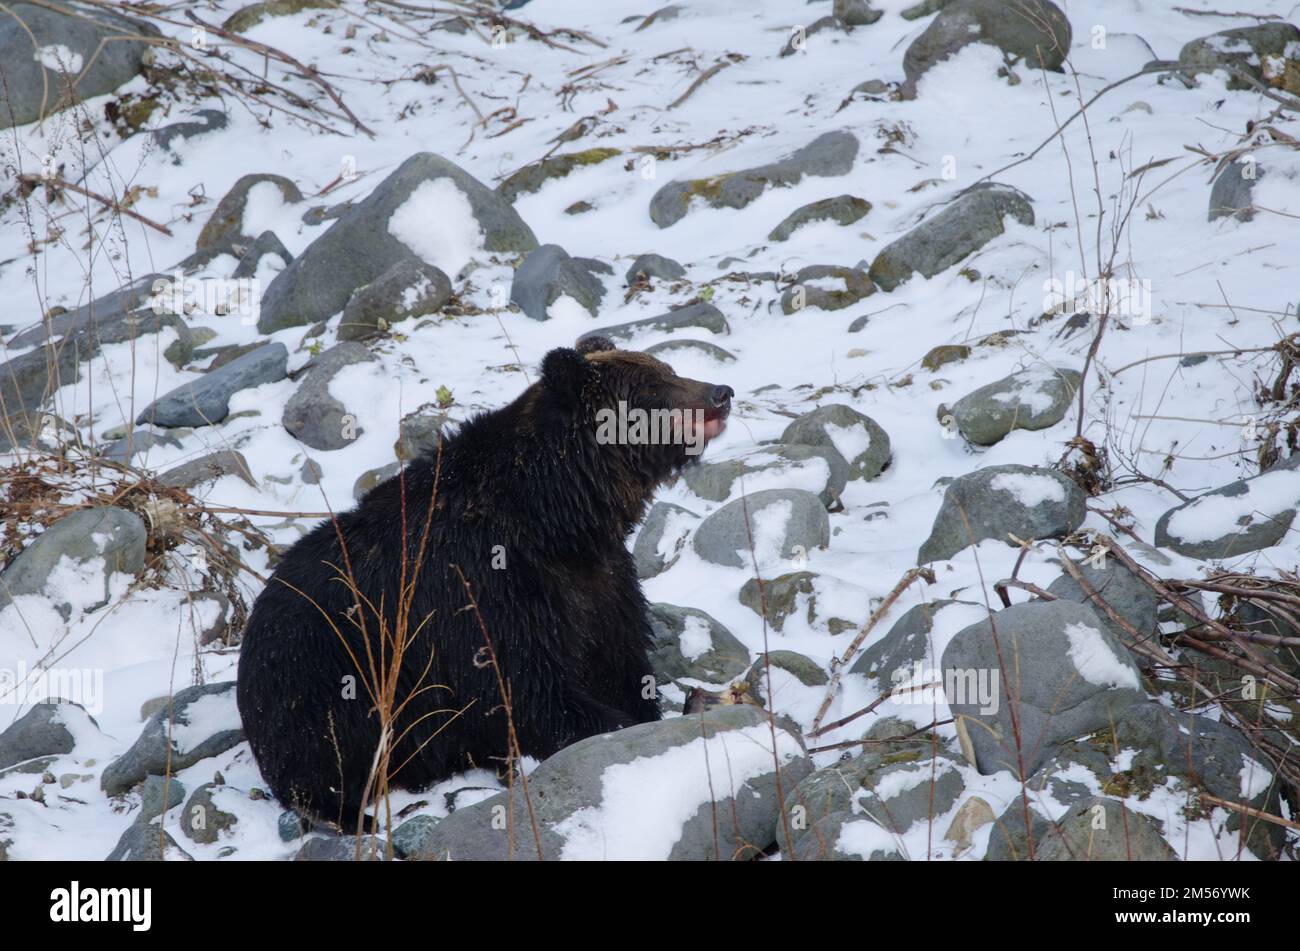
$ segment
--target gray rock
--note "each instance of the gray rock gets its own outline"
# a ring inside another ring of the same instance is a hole
[[[185,787],[173,777],[169,779],[159,776],[150,776],[142,788],[141,809],[105,861],[141,861],[190,860],[190,856],[182,850],[169,833],[161,830],[161,818],[166,811],[178,805],[184,800]]]
[[[1284,66],[1288,60],[1293,64],[1300,62],[1300,28],[1290,22],[1278,21],[1225,30],[1188,42],[1180,52],[1178,63],[1186,67],[1187,75],[1222,68],[1229,72],[1228,89],[1249,89],[1254,87],[1234,73],[1239,71],[1259,82],[1277,84],[1284,77],[1270,70],[1269,62]]]
[[[729,326],[718,308],[706,302],[697,302],[659,316],[638,320],[588,331],[579,337],[579,342],[594,337],[603,336],[615,341],[629,341],[642,334],[658,332],[669,332],[691,328],[702,328],[718,334],[729,333]]]
[[[1081,375],[1073,369],[1036,367],[1015,373],[979,388],[957,400],[951,409],[956,423],[963,436],[975,444],[985,446],[995,444],[1015,429],[1035,431],[1048,428],[1063,419],[1077,393]]]
[[[825,670],[813,660],[798,652],[787,650],[771,650],[759,655],[747,672],[745,679],[753,685],[761,698],[765,695],[766,678],[769,668],[781,670],[790,674],[805,686],[823,686],[829,683],[829,677]]]
[[[402,418],[399,424],[399,438],[394,445],[394,454],[400,460],[409,460],[425,453],[435,452],[440,438],[445,429],[454,422],[449,414],[435,403],[426,403]]]
[[[155,284],[169,279],[162,274],[149,274],[76,308],[48,318],[12,336],[6,344],[10,351],[60,339],[70,344],[75,340],[83,346],[92,342],[103,344],[122,342],[150,332],[148,317],[155,316],[150,305],[157,290]]]
[[[224,129],[228,123],[227,114],[221,110],[211,109],[199,109],[193,115],[193,120],[172,123],[153,130],[150,134],[157,147],[163,151],[172,152],[173,143],[178,139],[185,140]],[[180,165],[180,156],[173,153],[172,164]]]
[[[551,156],[530,164],[514,172],[497,186],[496,193],[512,204],[520,195],[537,192],[547,181],[569,176],[575,170],[604,162],[621,154],[620,150],[615,148],[592,148],[580,152]]]
[[[299,470],[299,477],[305,485],[318,485],[323,475],[323,471],[320,464],[308,457]]]
[[[1028,779],[1050,756],[1056,744],[1108,727],[1120,711],[1144,698],[1138,669],[1127,650],[1109,634],[1090,608],[1071,601],[1017,603],[956,633],[942,655],[944,689],[952,712],[968,736],[978,770],[986,775],[1005,769]]]
[[[358,838],[354,836],[324,835],[310,836],[294,856],[293,861],[357,861]],[[380,861],[387,857],[387,845],[384,840],[375,836],[367,835],[360,838],[360,861]]]
[[[237,391],[281,380],[286,376],[288,352],[284,344],[275,342],[265,344],[215,370],[211,370],[195,381],[181,385],[145,408],[136,419],[136,425],[150,424],[169,428],[206,426],[221,422],[229,413],[229,400]]]
[[[1075,563],[1085,580],[1106,603],[1143,635],[1150,635],[1156,630],[1158,599],[1153,591],[1116,560],[1106,558],[1105,567],[1098,567],[1093,563]],[[1090,605],[1106,629],[1121,643],[1127,643],[1132,637],[1107,616],[1103,608],[1094,604],[1078,583],[1068,574],[1062,574],[1048,586],[1047,591],[1061,598]]]
[[[402,463],[398,461],[366,471],[355,482],[353,488],[353,496],[355,500],[359,501],[369,492],[382,483],[398,475],[402,468]]]
[[[789,187],[798,183],[806,176],[825,177],[846,175],[852,168],[860,145],[853,133],[841,130],[822,134],[807,145],[780,161],[742,171],[727,173],[704,179],[670,182],[657,191],[650,202],[650,216],[659,227],[665,228],[677,222],[689,212],[692,201],[697,197],[713,208],[743,208],[755,200],[770,187]]]
[[[656,502],[651,508],[635,540],[633,547],[633,556],[639,578],[646,579],[659,574],[671,567],[678,559],[690,530],[699,520],[699,516],[683,507],[668,502]]]
[[[232,726],[240,721],[235,704],[235,683],[220,683],[189,687],[175,693],[172,699],[170,719],[167,706],[159,709],[150,717],[136,743],[122,756],[107,767],[101,777],[101,786],[108,796],[121,795],[150,776],[162,776],[167,770],[177,773],[204,759],[221,754],[244,740],[242,728]],[[204,714],[203,723],[208,724],[216,720],[214,705],[223,707],[220,718],[232,725],[206,737],[190,737],[187,729],[191,723],[191,707],[195,703]],[[169,749],[169,731],[172,735]]]
[[[1282,783],[1273,764],[1238,730],[1204,716],[1176,712],[1155,703],[1143,702],[1129,707],[1115,719],[1113,743],[1116,749],[1137,751],[1123,776],[1130,790],[1140,795],[1167,776],[1179,777],[1184,783],[1223,799],[1239,802],[1272,815],[1278,815]],[[1245,821],[1244,842],[1260,859],[1276,858],[1286,839],[1285,829],[1275,824],[1234,813],[1228,820],[1226,828],[1235,833]]]
[[[784,804],[782,819],[776,828],[782,851],[800,860],[882,860],[900,858],[890,832],[904,832],[918,821],[949,811],[965,787],[956,763],[941,745],[932,748],[929,736],[871,747],[871,751],[809,774],[792,789]],[[878,833],[882,847],[863,855],[836,848],[845,823],[868,822]],[[888,718],[874,726],[867,737],[886,741],[916,728]]]
[[[278,257],[282,263],[281,268],[291,263],[295,259],[273,231],[268,230],[261,233],[246,249],[232,275],[236,279],[250,278],[255,277],[262,258],[268,255]]]
[[[876,288],[865,272],[856,269],[832,265],[813,265],[801,269],[795,276],[794,282],[782,294],[781,303],[783,314],[790,315],[809,308],[834,311],[848,307],[875,293]],[[828,288],[814,282],[829,283],[842,285]]]
[[[686,277],[686,269],[676,261],[658,254],[651,253],[638,255],[625,273],[625,283],[630,286],[641,280],[655,278],[666,281],[675,281]]]
[[[20,552],[0,574],[0,606],[6,605],[16,596],[43,593],[50,575],[65,555],[77,564],[103,558],[102,583],[95,583],[95,587],[102,592],[102,599],[86,607],[93,610],[108,603],[110,574],[119,572],[135,577],[143,570],[147,535],[143,521],[133,513],[117,507],[105,506],[74,511],[54,523]],[[65,602],[57,606],[66,619],[70,613],[70,605]]]
[[[196,250],[200,252],[235,253],[237,248],[251,246],[256,238],[243,232],[243,220],[250,190],[261,183],[269,183],[278,189],[285,203],[296,204],[304,200],[301,192],[292,181],[280,175],[265,173],[243,175],[220,200],[205,224],[196,243]]]
[[[428,839],[439,822],[439,818],[426,815],[417,815],[399,825],[393,832],[392,839],[395,853],[401,858],[413,858],[428,851]]]
[[[484,235],[484,250],[490,253],[515,254],[530,251],[538,245],[531,230],[508,203],[456,165],[432,153],[417,153],[409,158],[362,201],[349,208],[289,266],[274,279],[263,297],[258,328],[264,334],[292,326],[308,325],[325,320],[342,310],[356,289],[371,283],[399,261],[417,255],[388,230],[391,217],[423,183],[447,178],[464,194]]]
[[[1279,545],[1287,537],[1300,505],[1300,455],[1294,457],[1257,476],[1232,482],[1179,505],[1164,513],[1157,522],[1154,541],[1156,545],[1196,559],[1222,559]]]
[[[180,488],[190,489],[202,484],[215,481],[227,475],[235,475],[251,486],[258,487],[244,455],[236,450],[226,449],[209,453],[166,471],[157,478],[161,484]]]
[[[522,794],[505,792],[458,810],[439,822],[425,838],[419,857],[460,860],[536,860],[539,846],[543,858],[632,858],[686,860],[750,859],[773,842],[780,805],[777,778],[789,789],[810,770],[800,739],[781,725],[776,726],[776,750],[765,712],[747,704],[712,708],[705,713],[642,724],[580,741],[547,759],[529,775],[529,789],[540,835],[535,839]],[[650,816],[631,805],[625,792],[632,783],[656,782],[658,796],[675,804],[673,812]],[[657,760],[663,762],[662,772],[651,772]],[[702,801],[692,812],[696,795]]]
[[[803,489],[816,492],[824,505],[831,510],[836,510],[850,474],[850,466],[832,446],[782,443],[750,450],[735,458],[695,465],[682,470],[686,485],[697,496],[712,501],[724,501],[731,496],[740,479],[745,491],[756,491],[764,486]]]
[[[857,26],[873,24],[883,16],[883,11],[873,9],[867,0],[834,0],[833,7],[833,14],[849,26]]]
[[[287,843],[297,840],[310,831],[312,825],[311,820],[292,810],[286,810],[279,815],[277,822],[277,833],[280,840]]]
[[[820,33],[843,33],[847,31],[847,25],[836,15],[826,15],[815,20],[800,31],[791,31],[791,35],[779,54],[780,58],[790,56],[807,48],[806,40]],[[805,42],[797,43],[801,38]]]
[[[1040,795],[1050,796],[1059,803],[1072,804],[1091,798],[1094,789],[1104,788],[1115,773],[1109,755],[1113,748],[1105,748],[1101,739],[1106,733],[1061,744],[1052,755],[1026,783],[1031,799],[1036,801]],[[1091,782],[1080,771],[1091,773]]]
[[[884,637],[873,641],[866,647],[850,669],[850,673],[859,674],[875,679],[880,690],[891,690],[901,680],[910,677],[914,664],[920,663],[927,669],[937,668],[937,658],[932,657],[930,651],[930,635],[936,613],[951,605],[958,604],[982,611],[984,606],[969,602],[942,599],[917,605],[905,612],[891,627]]]
[[[35,703],[30,710],[0,733],[0,769],[5,769],[38,757],[51,757],[72,752],[75,746],[75,736],[67,725],[73,720],[78,729],[84,729],[87,725],[98,731],[98,725],[79,704],[61,701]]]
[[[599,305],[604,293],[604,287],[592,274],[573,259],[559,245],[547,244],[539,247],[529,253],[514,273],[510,298],[531,319],[542,321],[549,319],[548,308],[563,295],[573,298],[594,317],[598,315]]]
[[[875,421],[851,408],[841,404],[828,404],[804,414],[787,426],[781,437],[781,443],[830,447],[847,460],[850,471],[849,479],[870,480],[876,478],[889,462],[892,454],[889,437]]]
[[[1031,833],[1036,843],[1031,857],[1036,861],[1172,861],[1178,858],[1163,837],[1160,823],[1149,816],[1131,811],[1124,803],[1111,798],[1091,796],[1073,804],[1058,821],[1050,822],[1031,809]],[[996,822],[985,859],[990,861],[1029,860],[1031,856],[1026,835],[1024,806],[1017,800]]]
[[[730,363],[736,360],[735,355],[723,348],[706,341],[692,340],[667,340],[646,348],[644,352],[654,355],[665,361],[671,361],[674,355],[693,352],[712,359],[719,363]]]
[[[1253,219],[1255,210],[1252,201],[1252,192],[1256,181],[1263,177],[1263,169],[1254,161],[1245,162],[1239,160],[1228,163],[1214,180],[1209,200],[1208,220],[1213,221],[1222,217],[1233,216],[1239,221],[1249,221]]]
[[[176,325],[180,318],[166,313],[159,314],[144,305],[150,298],[154,281],[160,279],[158,275],[149,275],[134,283],[67,313],[50,318],[11,337],[7,343],[9,351],[32,346],[36,348],[0,364],[0,404],[20,441],[38,432],[43,427],[37,410],[61,387],[80,380],[79,364],[99,355],[104,345],[142,338]],[[9,446],[8,429],[0,434],[0,448]]]
[[[355,413],[350,413],[343,403],[331,395],[329,386],[336,374],[346,366],[374,361],[374,357],[364,345],[353,341],[335,345],[311,360],[296,390],[286,403],[281,424],[298,440],[313,449],[327,451],[341,449],[351,444],[362,431]]]
[[[831,616],[823,619],[818,607],[818,584],[843,584],[833,579],[825,579],[813,572],[797,571],[784,574],[763,582],[761,587],[756,579],[749,579],[742,587],[738,595],[739,602],[761,616],[765,616],[768,623],[778,633],[782,632],[787,619],[801,613],[810,626],[823,625],[833,635],[857,627],[854,621]]]
[[[871,265],[870,276],[876,285],[890,292],[918,272],[927,278],[936,276],[1004,232],[1004,217],[1009,215],[1022,224],[1032,226],[1035,220],[1030,198],[1010,186],[990,182],[974,186],[962,192],[945,207],[881,250]]]
[[[824,548],[829,544],[829,521],[825,507],[817,495],[800,489],[774,489],[757,492],[729,503],[707,517],[693,537],[693,548],[699,556],[710,563],[734,567],[743,567],[751,564],[751,532],[758,521],[786,514],[777,546],[779,557],[788,559],[806,553],[815,547]]]
[[[994,539],[1012,544],[1009,533],[1025,540],[1065,537],[1081,525],[1087,512],[1083,493],[1073,481],[1057,471],[1012,464],[985,468],[959,477],[949,484],[929,536],[918,552],[918,565],[949,558],[967,547],[986,539]]]
[[[649,612],[653,641],[649,655],[652,669],[660,686],[682,678],[688,678],[715,683],[724,683],[743,673],[749,665],[749,650],[719,622],[705,612],[692,608],[660,603],[651,604]]]
[[[944,6],[922,34],[911,43],[904,55],[903,66],[906,77],[904,98],[915,98],[917,82],[924,73],[937,63],[949,58],[959,50],[973,43],[985,43],[999,48],[1006,54],[1023,60],[1026,69],[1035,70],[1042,68],[1057,71],[1068,54],[1072,37],[1070,22],[1057,5],[1046,0],[1023,0],[1022,8],[1013,13],[1008,11],[1003,0],[956,0]]]
[[[953,0],[924,0],[901,11],[900,16],[907,20],[916,20],[938,12],[948,5]]]
[[[871,209],[871,203],[863,199],[849,195],[841,195],[836,197],[821,200],[798,208],[779,223],[768,235],[768,240],[780,242],[788,240],[796,230],[807,224],[831,219],[844,227],[863,218]]]
[[[438,268],[412,257],[399,261],[373,282],[355,292],[344,309],[338,329],[338,341],[358,340],[373,334],[388,326],[413,317],[420,317],[439,312],[452,298],[452,289],[448,277]]]
[[[195,789],[182,811],[181,828],[186,837],[199,844],[211,844],[217,842],[221,832],[228,830],[238,823],[237,817],[218,808],[213,801],[212,795],[213,791],[222,787],[214,783],[206,783]]]
[[[0,110],[0,128],[20,127],[78,102],[82,102],[110,92],[139,75],[152,56],[148,40],[161,35],[152,24],[111,13],[99,8],[60,3],[43,6],[21,2],[8,4],[0,13],[0,62],[5,63],[4,86],[5,109]],[[61,54],[36,55],[38,51],[52,48],[67,51]],[[57,55],[69,55],[65,63]]]

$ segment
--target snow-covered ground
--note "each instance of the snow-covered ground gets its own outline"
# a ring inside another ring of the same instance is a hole
[[[1074,26],[1070,71],[1046,74],[1019,65],[1014,85],[998,75],[1001,53],[976,44],[925,74],[914,102],[846,97],[865,79],[902,80],[902,52],[927,23],[898,17],[911,0],[877,0],[884,18],[850,33],[818,32],[794,56],[778,56],[795,26],[831,12],[827,2],[689,0],[678,16],[638,29],[642,0],[536,0],[513,13],[543,29],[578,28],[601,42],[556,32],[557,49],[513,29],[501,43],[429,29],[430,18],[395,6],[344,1],[339,8],[268,18],[246,34],[320,70],[374,137],[333,119],[336,135],[227,95],[228,127],[160,151],[146,134],[123,139],[101,119],[88,147],[61,116],[2,133],[5,194],[53,152],[66,179],[104,195],[139,191],[131,209],[171,229],[171,238],[133,219],[96,217],[89,251],[84,198],[46,208],[41,192],[0,210],[0,323],[21,330],[55,304],[71,308],[186,258],[215,203],[242,174],[273,171],[299,184],[308,205],[286,206],[268,188],[248,208],[244,232],[274,231],[296,256],[327,228],[302,223],[303,208],[360,199],[412,153],[435,151],[489,185],[556,148],[556,137],[587,117],[590,129],[557,152],[613,146],[625,155],[549,182],[514,205],[542,242],[614,265],[599,319],[561,306],[543,323],[495,306],[509,297],[510,265],[482,263],[454,286],[484,313],[404,323],[373,349],[381,361],[348,368],[331,384],[335,396],[364,413],[364,433],[343,450],[311,454],[324,468],[319,486],[301,481],[306,450],[280,424],[281,407],[296,386],[288,379],[237,393],[228,419],[137,455],[136,464],[160,471],[212,450],[236,446],[250,464],[256,487],[230,475],[202,490],[210,504],[277,513],[347,509],[359,474],[390,462],[400,417],[449,389],[454,418],[505,404],[525,387],[544,353],[595,327],[664,313],[729,270],[794,272],[805,265],[868,262],[937,204],[990,173],[1033,198],[1035,225],[1016,224],[959,265],[840,310],[782,314],[775,282],[708,284],[731,332],[713,339],[738,357],[724,366],[695,354],[669,359],[680,375],[729,384],[738,395],[729,427],[705,455],[716,459],[777,438],[795,416],[828,401],[848,404],[876,420],[892,438],[892,465],[876,480],[849,482],[828,549],[810,551],[804,568],[846,583],[822,613],[862,622],[914,563],[943,497],[941,480],[994,464],[1054,465],[1074,435],[1075,411],[1046,431],[1017,431],[986,450],[948,437],[937,407],[1018,370],[1049,366],[1082,369],[1094,328],[1062,333],[1067,317],[1042,320],[1049,283],[1092,273],[1118,240],[1119,278],[1149,282],[1150,316],[1112,322],[1087,377],[1084,436],[1107,448],[1121,484],[1088,504],[1127,511],[1144,541],[1177,498],[1132,469],[1194,495],[1256,472],[1258,389],[1277,373],[1277,354],[1257,351],[1300,329],[1300,151],[1282,141],[1260,150],[1255,219],[1206,221],[1212,167],[1198,155],[1236,148],[1253,122],[1298,136],[1300,123],[1255,91],[1228,91],[1223,74],[1201,76],[1194,90],[1150,74],[1111,90],[1034,157],[998,172],[1038,147],[1084,100],[1155,59],[1175,59],[1185,41],[1254,20],[1176,13],[1173,2],[1061,3]],[[43,803],[15,797],[34,784],[30,774],[0,777],[0,805],[13,819],[11,858],[103,858],[129,822],[128,805],[100,791],[98,773],[139,736],[142,704],[195,683],[234,679],[237,648],[196,648],[192,611],[182,590],[114,590],[110,606],[83,614],[84,582],[60,577],[71,620],[34,595],[0,611],[0,668],[29,670],[55,653],[59,667],[103,671],[98,740],[62,758],[51,772],[84,777],[50,789]],[[646,209],[662,184],[773,162],[834,129],[850,129],[862,143],[851,173],[771,190],[742,210],[698,208],[667,230],[655,226]],[[195,374],[163,360],[170,332],[106,348],[80,380],[58,392],[54,409],[92,443]],[[648,599],[706,610],[756,654],[766,647],[759,619],[735,594],[751,572],[704,563],[688,546],[674,567],[644,584]],[[997,604],[991,583],[1011,574],[1019,550],[989,540],[937,565],[937,584],[911,586],[876,626],[876,637],[914,604],[946,597]],[[277,803],[228,795],[239,825],[215,845],[183,844],[197,858],[285,858],[299,847],[276,836]],[[841,193],[864,197],[874,207],[856,224],[814,223],[780,244],[765,237],[793,209]],[[1166,834],[1190,858],[1222,855],[1206,819],[1187,820],[1175,796],[1135,806],[1168,822]],[[657,252],[688,265],[687,286],[661,282],[624,304],[623,271],[638,253]],[[827,667],[849,638],[793,618],[769,645],[799,652]],[[261,783],[246,743],[177,775],[190,790],[220,770],[233,790]],[[777,673],[776,707],[808,729],[825,692]],[[1272,575],[1298,567],[1294,530],[1280,546],[1228,560],[1227,567]],[[981,777],[968,768],[967,789],[1001,811],[1021,794],[1008,773]],[[825,719],[843,717],[877,698],[879,686],[848,674]],[[218,346],[259,340],[256,327],[237,318],[195,315]],[[1003,331],[1007,336],[933,372],[919,362],[936,345],[975,343]],[[904,843],[911,858],[953,856],[939,836],[951,817],[935,817],[933,837],[921,826]],[[923,725],[947,716],[942,693],[931,706],[886,703],[878,711]],[[1050,545],[1026,559],[1019,577],[1044,587],[1059,574]],[[313,519],[248,516],[280,544],[292,543]],[[317,88],[238,52],[233,56],[337,112]],[[483,775],[394,799],[398,807],[422,798],[439,815],[443,789],[497,784]],[[289,349],[291,372],[310,358],[301,326],[270,335]],[[702,514],[715,509],[680,482],[659,496]],[[1208,564],[1170,553],[1163,577],[1196,577]],[[1248,0],[1182,0],[1182,5],[1233,12],[1261,6]],[[240,4],[222,0],[193,7],[207,22],[220,22]],[[702,71],[726,56],[732,62],[671,109]],[[973,619],[954,616],[934,631],[935,649]],[[438,230],[438,254],[460,255],[464,236]],[[826,744],[861,736],[862,720],[815,741]],[[1154,356],[1215,352],[1196,366]],[[227,277],[235,263],[229,256],[210,263],[207,275]],[[249,567],[266,574],[266,551],[244,551]],[[150,126],[185,119],[183,102]],[[26,710],[0,706],[0,729]],[[28,247],[56,225],[63,240]],[[352,166],[357,177],[314,197]],[[596,207],[578,216],[564,210],[580,199]],[[1106,520],[1089,513],[1085,526],[1112,532]],[[1133,211],[1116,240],[1112,230],[1131,202]],[[670,336],[652,333],[634,343],[640,349]],[[963,858],[981,856],[987,828]],[[665,150],[646,163],[638,146]],[[139,78],[116,95],[146,89]]]

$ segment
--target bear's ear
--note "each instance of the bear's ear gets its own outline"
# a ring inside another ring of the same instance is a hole
[[[568,403],[576,403],[594,371],[584,356],[575,349],[565,348],[556,348],[546,355],[541,365],[542,383],[546,389]]]
[[[585,354],[615,350],[616,346],[608,337],[601,335],[594,335],[581,338],[574,344],[579,353]]]

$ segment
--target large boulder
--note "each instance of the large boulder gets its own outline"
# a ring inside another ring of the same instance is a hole
[[[1287,537],[1300,505],[1300,454],[1258,476],[1234,481],[1164,512],[1155,528],[1155,544],[1196,559],[1222,559],[1279,545]]]
[[[781,436],[781,443],[830,447],[849,464],[849,479],[869,481],[877,477],[890,461],[892,453],[889,436],[873,419],[843,404],[827,404],[804,414],[788,425]]]
[[[1221,69],[1228,71],[1228,89],[1250,89],[1252,85],[1235,73],[1240,72],[1266,85],[1285,86],[1292,94],[1300,93],[1300,27],[1286,21],[1277,21],[1230,29],[1193,40],[1183,46],[1178,61],[1189,75]]]
[[[1082,489],[1058,471],[1012,464],[985,468],[959,477],[949,484],[929,535],[918,552],[918,564],[949,558],[965,548],[987,539],[995,539],[1012,545],[1011,534],[1022,540],[1065,537],[1081,525],[1087,511]]]
[[[229,413],[229,398],[241,390],[279,381],[286,376],[288,353],[284,343],[274,342],[264,344],[214,370],[209,371],[196,380],[177,387],[143,409],[135,421],[137,425],[149,424],[168,428],[209,426],[223,421]]]
[[[902,91],[904,98],[915,98],[917,81],[933,66],[974,42],[995,46],[1006,54],[1023,60],[1027,69],[1059,70],[1069,52],[1072,34],[1069,20],[1057,5],[1047,0],[1018,0],[1011,6],[1004,0],[955,0],[943,7],[939,14],[911,44],[904,55],[903,66],[906,78]]]
[[[190,687],[175,693],[169,704],[164,703],[150,716],[140,736],[130,749],[106,768],[101,777],[101,787],[108,796],[121,795],[150,776],[158,777],[183,770],[206,758],[225,752],[245,740],[235,698],[235,683],[229,682]]]
[[[710,515],[699,527],[692,540],[695,553],[710,563],[734,567],[744,567],[752,564],[751,557],[756,558],[760,566],[770,565],[785,559],[804,557],[814,548],[825,548],[829,543],[829,521],[825,507],[818,496],[808,491],[796,489],[769,489],[736,499]]]
[[[120,573],[135,577],[144,569],[147,535],[144,522],[134,513],[112,505],[77,510],[55,522],[20,552],[0,574],[0,606],[7,605],[14,597],[43,593],[51,576],[65,558],[78,565],[98,561],[101,580],[94,582],[97,599],[85,607],[90,610],[108,603],[111,574]],[[65,617],[69,616],[70,604],[62,603],[55,605]]]
[[[960,194],[948,205],[881,250],[871,265],[869,273],[876,286],[890,292],[918,272],[928,278],[938,275],[1004,232],[1004,217],[1009,216],[1024,225],[1033,225],[1035,220],[1030,198],[1012,187],[990,182],[971,187]]]
[[[138,75],[152,56],[148,40],[161,35],[154,25],[119,15],[100,7],[54,2],[38,5],[17,1],[0,7],[0,59],[4,82],[4,104],[0,111],[0,129],[24,125],[78,102],[109,93]]]
[[[995,444],[1015,429],[1035,431],[1048,428],[1063,419],[1078,389],[1081,377],[1076,370],[1050,367],[1034,367],[1011,375],[977,389],[958,400],[951,408],[956,424],[964,437],[977,445],[987,446]]]
[[[531,319],[541,321],[549,319],[549,307],[562,297],[568,297],[575,301],[593,317],[598,316],[599,305],[604,294],[603,284],[578,261],[570,257],[559,245],[547,244],[539,247],[528,254],[514,273],[510,298]]]
[[[354,414],[330,392],[330,383],[340,370],[347,366],[375,360],[363,344],[346,341],[326,350],[309,363],[298,388],[285,404],[282,420],[284,427],[297,439],[313,449],[324,451],[338,450],[351,444],[362,431]]]
[[[417,153],[406,160],[363,200],[348,208],[327,230],[273,280],[263,296],[258,326],[262,334],[325,320],[342,310],[356,290],[372,283],[400,260],[415,258],[435,267],[454,279],[474,253],[524,254],[538,246],[534,234],[509,203],[450,161],[432,153]]]
[[[723,684],[744,672],[749,667],[749,650],[719,622],[707,613],[694,608],[658,603],[651,605],[649,614],[653,637],[650,653],[651,667],[661,685],[683,678],[687,678]]]
[[[838,508],[840,498],[850,474],[850,466],[832,445],[777,444],[750,450],[734,458],[699,464],[685,469],[683,475],[687,486],[694,494],[711,501],[726,501],[736,491],[755,492],[770,488],[796,488],[817,493],[828,509]]]
[[[414,857],[451,860],[559,859],[725,860],[753,858],[775,841],[780,807],[779,788],[792,788],[810,769],[800,738],[782,725],[771,726],[766,712],[746,704],[714,708],[701,714],[642,724],[582,740],[547,759],[529,775],[528,788],[537,835],[520,786],[452,813],[428,830]]]
[[[1108,727],[1120,711],[1145,699],[1137,666],[1123,646],[1104,627],[1090,608],[1068,600],[1015,604],[956,633],[942,655],[943,686],[948,705],[974,756],[974,764],[983,775],[1005,770],[1028,779],[1050,757],[1056,744]]]

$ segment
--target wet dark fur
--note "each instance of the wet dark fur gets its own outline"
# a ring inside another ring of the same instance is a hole
[[[657,488],[688,460],[682,446],[609,446],[596,443],[595,410],[622,400],[645,409],[705,406],[711,385],[678,378],[668,366],[645,354],[608,349],[608,340],[585,347],[586,351],[559,348],[546,356],[541,380],[504,408],[477,416],[444,440],[441,452],[412,462],[403,475],[377,486],[353,510],[317,527],[289,550],[254,606],[241,646],[237,697],[245,731],[264,778],[281,803],[337,824],[355,824],[378,740],[378,718],[365,685],[366,641],[347,616],[357,601],[335,567],[346,570],[341,533],[358,589],[393,623],[399,598],[404,488],[407,551],[413,563],[437,487],[426,552],[414,586],[413,627],[428,618],[404,658],[398,697],[401,703],[420,685],[441,685],[409,699],[396,731],[410,730],[394,752],[394,786],[417,789],[472,766],[500,767],[507,754],[507,726],[495,673],[481,664],[484,635],[453,565],[467,577],[510,690],[515,724],[523,752],[540,759],[584,737],[660,717],[649,678],[647,608],[625,543]],[[377,618],[364,606],[372,647],[377,651]],[[356,677],[356,699],[343,699],[345,677]],[[504,550],[505,568],[492,567],[494,551]],[[363,669],[344,650],[343,638]]]

